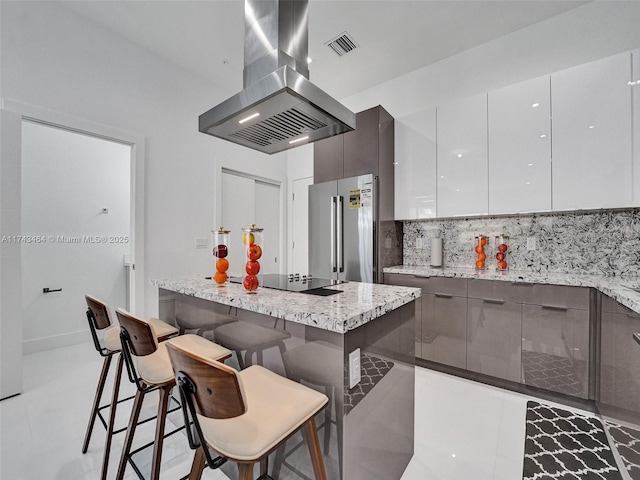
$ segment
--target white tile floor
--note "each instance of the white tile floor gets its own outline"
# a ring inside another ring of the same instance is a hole
[[[0,480],[54,480],[97,479],[100,475],[104,429],[97,423],[88,454],[80,452],[101,363],[91,343],[24,356],[24,394],[0,402]],[[416,404],[415,453],[401,480],[482,480],[486,479],[517,480],[522,478],[522,462],[524,446],[524,425],[527,396],[487,386],[416,367]],[[192,454],[185,450],[185,439],[181,434],[166,440],[163,455],[162,479],[177,479],[187,474]],[[114,477],[124,434],[114,436],[109,478]],[[135,445],[153,438],[153,421],[138,430]],[[206,469],[203,478],[210,480],[222,480],[227,478],[218,471]],[[120,410],[118,425],[124,425],[131,406],[126,403]],[[121,391],[133,393],[132,386],[125,379]],[[145,407],[146,412],[153,413],[154,407],[152,400]],[[125,479],[137,478],[129,467]],[[109,394],[112,388],[108,383],[104,392]]]

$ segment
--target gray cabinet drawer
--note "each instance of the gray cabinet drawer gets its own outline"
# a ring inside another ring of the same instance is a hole
[[[522,305],[511,302],[498,303],[494,300],[485,300],[468,298],[467,330],[467,369],[473,371],[517,382],[521,381],[521,331]]]
[[[459,297],[445,297],[432,294],[424,294],[423,301],[421,344],[422,358],[432,361],[460,368],[466,368],[466,335],[467,299]]]
[[[532,303],[538,305],[544,305],[550,307],[570,308],[574,309],[589,310],[589,288],[585,287],[579,287],[539,284],[535,284],[533,288],[534,295]]]
[[[470,279],[468,282],[468,294],[469,298],[496,300],[507,302],[524,303],[524,299],[530,297],[533,293],[533,285],[524,283],[514,283],[503,281],[499,281],[476,279]]]
[[[430,293],[442,296],[467,297],[467,279],[459,278],[433,277],[424,278],[416,277],[423,281],[423,292]]]
[[[384,273],[384,283],[391,285],[405,286],[419,288],[423,288],[424,293],[424,278],[419,278],[413,275],[403,274],[396,274]]]

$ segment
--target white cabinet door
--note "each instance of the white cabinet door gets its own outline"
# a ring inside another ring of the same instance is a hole
[[[403,118],[395,120],[395,220],[402,220],[432,218],[436,216],[436,113],[435,109],[429,109]]]
[[[551,76],[553,141],[552,150],[552,205],[554,210],[623,207],[632,205],[632,147],[631,134],[632,130],[631,89],[629,85],[631,73],[631,53],[624,53],[562,71]]]
[[[551,129],[550,106],[550,78],[546,76],[496,90],[488,93],[489,178],[489,213],[514,213],[547,211],[551,209]]]
[[[487,94],[482,94],[437,108],[437,194],[438,217],[473,214],[488,214],[488,174],[487,151]]]

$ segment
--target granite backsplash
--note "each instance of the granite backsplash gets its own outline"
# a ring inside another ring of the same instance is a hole
[[[634,209],[576,212],[469,218],[435,219],[403,222],[403,265],[429,265],[431,237],[443,237],[443,265],[451,267],[474,267],[476,259],[474,237],[481,234],[489,236],[486,266],[490,269],[495,269],[496,246],[493,238],[499,234],[509,235],[509,269],[541,273],[574,273],[636,276],[640,275],[640,209]],[[535,250],[527,249],[527,239],[535,239]],[[421,240],[422,248],[417,247]]]

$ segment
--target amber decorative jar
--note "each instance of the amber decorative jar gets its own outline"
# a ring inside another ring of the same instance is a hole
[[[488,247],[488,237],[485,235],[479,235],[475,237],[475,245],[474,250],[476,254],[476,258],[475,267],[478,270],[484,270],[486,267],[486,255],[485,251]]]
[[[213,276],[214,282],[219,286],[225,285],[228,281],[228,274],[229,264],[228,255],[229,251],[230,231],[225,229],[224,227],[220,227],[217,231],[212,231],[213,235],[213,254],[215,261],[215,272]]]

